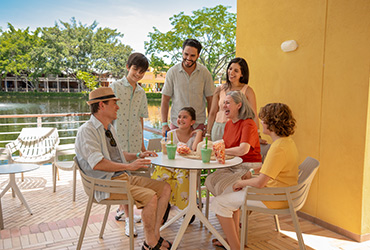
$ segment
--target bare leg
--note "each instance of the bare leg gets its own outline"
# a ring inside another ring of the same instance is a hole
[[[237,209],[239,210],[233,212],[233,218],[235,226],[235,229],[238,236],[239,236],[240,228],[239,226],[240,222],[240,209]]]
[[[239,250],[240,248],[240,242],[239,237],[237,233],[235,224],[234,219],[235,218],[230,218],[224,217],[217,215],[217,217],[219,221],[226,236],[226,239],[228,243],[230,246],[231,250]]]
[[[127,218],[128,218],[129,210],[128,209],[128,205],[119,205],[119,209],[122,211],[123,209]]]
[[[162,226],[162,222],[164,214],[167,208],[171,193],[171,188],[169,184],[167,182],[163,189],[162,193],[158,200],[157,207],[157,214],[155,226],[155,233],[157,238],[159,239],[160,235],[160,227]],[[162,244],[163,246],[168,247],[170,247],[169,246],[168,242],[164,241]]]
[[[154,247],[157,243],[159,239],[159,237],[155,235],[155,227],[157,212],[156,214],[157,206],[157,200],[158,200],[156,195],[154,195],[150,201],[142,210],[142,219],[144,226],[144,231],[146,242],[150,247]]]
[[[162,219],[166,209],[170,197],[171,191],[170,185],[166,184],[159,199],[155,194],[150,202],[142,209],[142,220],[144,224],[144,230],[146,242],[149,246],[154,247],[157,243],[159,239],[160,235],[160,231],[159,231],[161,224]],[[167,249],[170,245],[165,241],[161,244],[163,245],[161,249]]]

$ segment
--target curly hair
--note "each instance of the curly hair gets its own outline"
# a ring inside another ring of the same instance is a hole
[[[271,103],[266,105],[260,109],[259,117],[261,121],[267,125],[267,129],[273,132],[279,136],[286,137],[294,134],[295,130],[296,121],[290,109],[286,104],[280,103]]]

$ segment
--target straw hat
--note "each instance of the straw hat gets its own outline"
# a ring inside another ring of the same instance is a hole
[[[114,100],[120,100],[120,99],[116,97],[111,87],[100,87],[90,92],[89,97],[89,101],[87,101],[87,104],[90,105],[101,101]]]

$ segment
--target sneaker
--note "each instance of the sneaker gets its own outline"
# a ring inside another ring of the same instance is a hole
[[[118,221],[125,221],[124,211],[122,210],[121,212],[118,208],[115,218]],[[141,222],[141,216],[139,215],[135,215],[134,213],[134,222],[137,223]]]
[[[130,218],[126,218],[125,227],[125,235],[129,237],[130,236],[129,223],[130,225],[129,219]],[[137,232],[136,226],[134,222],[133,233],[134,231],[134,237],[136,237],[138,235]]]

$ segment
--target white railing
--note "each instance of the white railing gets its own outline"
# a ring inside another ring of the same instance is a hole
[[[58,129],[60,140],[60,144],[69,144],[74,142],[78,128],[90,118],[90,113],[60,113],[58,114],[33,114],[11,115],[0,115],[0,148],[4,147],[8,143],[16,139],[19,134],[24,127],[55,127]],[[155,134],[160,134],[160,131],[156,129],[144,126],[144,130],[148,131]]]
[[[33,114],[11,115],[0,115],[0,147],[4,147],[5,144],[10,142],[17,138],[23,127],[56,127],[58,130],[61,142],[61,144],[72,143],[67,140],[74,141],[78,127],[89,119],[90,113],[64,113],[62,114]]]

